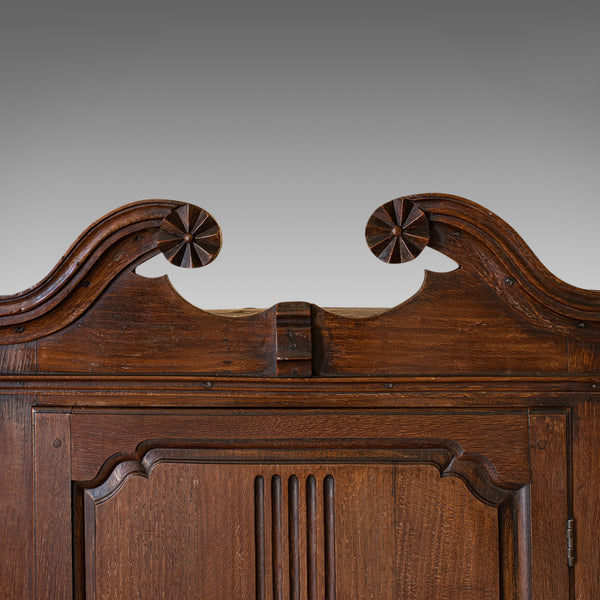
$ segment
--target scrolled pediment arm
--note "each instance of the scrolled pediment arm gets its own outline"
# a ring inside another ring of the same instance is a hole
[[[366,232],[367,242],[376,255],[387,262],[404,262],[413,258],[427,245],[454,260],[464,269],[474,271],[516,312],[530,321],[560,334],[591,341],[600,341],[600,292],[574,287],[559,279],[546,268],[514,229],[494,213],[471,201],[457,196],[438,194],[419,194],[398,198],[378,208],[368,222]],[[390,230],[386,237],[382,230],[390,215]]]
[[[170,261],[183,266],[200,266],[209,262],[216,256],[220,247],[220,230],[210,215],[201,209],[172,200],[147,200],[130,204],[115,210],[93,224],[75,241],[56,266],[41,282],[20,293],[0,297],[0,332],[3,344],[25,342],[59,330],[75,320],[90,306],[119,274],[136,266],[162,251]],[[201,244],[195,243],[196,229],[201,229]]]

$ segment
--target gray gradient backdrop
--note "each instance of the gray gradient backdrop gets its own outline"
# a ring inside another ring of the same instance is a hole
[[[167,271],[182,295],[202,307],[268,306],[280,300],[306,300],[325,305],[392,306],[417,291],[425,269],[448,270],[453,264],[429,249],[418,260],[403,266],[387,266],[370,255],[363,238],[365,222],[375,207],[399,195],[429,191],[459,194],[485,205],[512,224],[554,274],[577,286],[600,288],[599,252],[600,108],[600,8],[596,2],[509,1],[335,2],[28,2],[0,2],[0,293],[12,293],[32,285],[47,273],[78,234],[94,220],[122,204],[145,198],[170,198],[198,204],[215,215],[224,232],[224,247],[216,263],[191,272],[169,267],[161,256],[145,265],[142,272],[156,276]]]

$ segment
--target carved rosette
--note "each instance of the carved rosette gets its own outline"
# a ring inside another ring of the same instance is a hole
[[[184,204],[170,212],[162,221],[158,235],[158,247],[170,263],[185,268],[195,268],[205,266],[214,260],[220,251],[222,240],[220,228],[214,218],[207,212],[202,209],[190,204]]]
[[[388,263],[398,263],[407,262],[416,258],[429,243],[430,233],[429,224],[426,214],[411,201],[404,198],[399,198],[386,203],[375,210],[368,222],[365,231],[365,235],[367,243],[372,252],[381,260]]]

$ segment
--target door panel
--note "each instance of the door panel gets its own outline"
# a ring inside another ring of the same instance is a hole
[[[38,517],[49,518],[54,501],[62,517],[52,530],[64,525],[64,508],[71,505],[74,597],[95,600],[117,598],[304,600],[388,599],[535,600],[551,588],[568,598],[568,571],[550,551],[546,539],[559,544],[567,502],[566,414],[488,413],[412,413],[408,411],[293,411],[266,411],[262,414],[215,411],[188,411],[184,414],[100,411],[56,417],[39,409],[35,414],[36,484],[42,490],[52,489],[52,457],[45,447],[70,435],[71,454],[61,464],[55,499],[38,504]],[[36,544],[42,560],[53,560],[45,548],[44,528],[36,529]],[[552,560],[557,572],[532,576],[532,565]],[[51,590],[52,579],[38,573],[38,590]],[[549,487],[543,472],[551,469],[554,483]],[[65,467],[72,470],[65,486]]]
[[[472,495],[461,480],[451,477],[440,480],[435,468],[428,466],[396,466],[396,531],[397,593],[394,598],[441,600],[452,598],[468,600],[495,600],[499,598],[500,580],[498,514],[498,509],[483,503]]]
[[[86,598],[98,600],[113,598],[183,598],[305,600],[344,598],[417,600],[455,597],[467,600],[498,599],[504,581],[516,581],[522,568],[517,539],[499,535],[503,521],[515,512],[519,493],[527,493],[528,485],[513,491],[513,484],[501,487],[486,479],[484,468],[475,464],[471,473],[482,480],[467,483],[452,474],[469,479],[468,471],[451,465],[461,460],[447,449],[430,447],[395,449],[331,449],[321,462],[317,451],[261,449],[261,463],[256,463],[258,451],[251,449],[154,448],[139,461],[118,462],[106,480],[95,487],[83,488],[83,544],[75,554],[84,564]],[[524,580],[517,584],[515,597],[526,598],[528,568]],[[524,519],[515,519],[516,529],[523,528]],[[316,462],[297,462],[300,455]],[[511,520],[504,530],[514,530]]]
[[[93,508],[86,507],[86,524],[91,526],[85,537],[87,598],[101,600],[140,598],[190,598],[249,599],[254,594],[254,538],[253,477],[251,471],[238,465],[204,464],[162,464],[158,463],[148,478],[131,476],[113,496],[98,497]]]

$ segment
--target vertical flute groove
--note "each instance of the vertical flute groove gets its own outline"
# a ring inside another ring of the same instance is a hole
[[[265,534],[264,511],[264,478],[261,476],[257,476],[254,483],[255,503],[255,580],[256,600],[265,600]]]
[[[326,475],[324,482],[324,513],[325,535],[325,600],[335,600],[336,596],[335,550],[335,514],[334,510],[335,492],[335,487],[334,480],[332,475]]]
[[[300,564],[299,541],[299,482],[296,475],[291,475],[288,481],[288,507],[289,549],[289,574],[290,600],[300,600]]]
[[[278,475],[273,475],[271,483],[272,521],[272,563],[273,585],[273,600],[283,600],[282,585],[282,566],[283,562],[282,557],[282,517],[281,513],[282,497],[281,477]]]
[[[306,488],[307,542],[307,596],[308,600],[317,600],[317,508],[316,485],[316,479],[312,474],[307,477]]]

